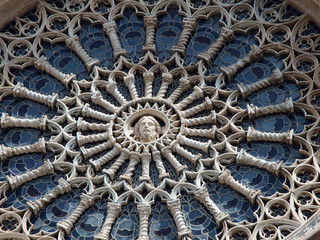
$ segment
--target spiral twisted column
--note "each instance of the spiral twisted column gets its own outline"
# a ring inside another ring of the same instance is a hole
[[[108,141],[101,144],[95,146],[91,148],[80,147],[80,151],[84,159],[88,160],[91,157],[97,154],[110,148],[114,146],[115,143],[112,141],[108,140]]]
[[[247,85],[243,84],[244,83],[237,84],[238,90],[241,94],[242,98],[244,99],[248,96],[252,94],[252,93],[260,90],[275,84],[280,84],[284,82],[283,76],[280,70],[278,68],[274,70],[273,70],[272,74],[268,77],[266,78],[251,84]]]
[[[46,160],[42,166],[38,167],[38,168],[24,174],[18,175],[17,176],[9,175],[6,176],[7,181],[11,188],[13,190],[26,183],[32,180],[43,176],[50,175],[54,174],[54,168],[50,161],[48,160]]]
[[[126,99],[123,96],[119,91],[117,85],[115,81],[109,81],[106,86],[106,88],[107,92],[108,92],[112,95],[113,95],[116,100],[122,105],[126,105],[127,103]]]
[[[104,23],[103,26],[104,31],[106,32],[111,43],[113,49],[114,59],[116,59],[121,55],[127,56],[127,54],[126,50],[122,48],[117,34],[117,27],[115,21],[111,21],[111,22]]]
[[[54,108],[56,102],[58,97],[58,94],[46,95],[32,91],[23,86],[23,84],[21,83],[17,83],[13,90],[13,95],[15,98],[22,97],[20,98],[25,98],[36,102],[43,103],[43,104],[52,108]]]
[[[201,159],[201,155],[200,153],[196,155],[193,154],[187,150],[180,146],[179,142],[176,140],[175,140],[171,142],[170,146],[174,152],[178,153],[178,154],[187,159],[194,165],[196,165],[200,157]]]
[[[90,160],[88,161],[92,164],[96,171],[99,171],[103,165],[104,165],[116,156],[120,154],[120,151],[122,148],[120,144],[116,143],[114,147],[106,154],[99,158],[95,160]]]
[[[290,145],[294,144],[293,143],[294,132],[293,129],[289,130],[288,132],[280,133],[275,133],[263,132],[253,129],[255,128],[249,127],[248,126],[247,137],[247,141],[251,142],[254,141],[262,141],[277,142],[281,142],[286,143]]]
[[[172,153],[169,146],[167,146],[161,149],[161,151],[162,155],[168,160],[171,165],[172,166],[174,167],[178,174],[179,175],[185,169],[187,169],[187,166],[181,164],[175,157]]]
[[[196,19],[191,18],[189,17],[185,17],[182,22],[183,29],[179,38],[178,43],[174,46],[172,48],[172,52],[177,52],[181,54],[183,57],[185,54],[186,48],[191,37],[196,27]]]
[[[158,150],[156,150],[152,152],[153,161],[155,162],[157,170],[158,170],[159,175],[159,179],[161,180],[166,177],[170,177],[169,173],[167,173],[165,168],[163,164],[163,162],[161,156],[161,152]]]
[[[178,236],[179,240],[182,239],[184,239],[186,237],[192,238],[191,230],[187,228],[181,209],[181,205],[179,199],[174,199],[176,200],[171,200],[167,202],[168,209],[169,209],[174,219],[175,223],[177,227],[178,232]]]
[[[194,89],[194,91],[180,102],[177,104],[176,105],[178,108],[182,110],[184,108],[188,105],[192,103],[194,101],[200,98],[203,98],[204,96],[204,94],[202,90],[197,86],[195,86]]]
[[[109,240],[110,233],[113,225],[121,210],[121,204],[120,204],[109,202],[107,206],[107,217],[106,215],[105,221],[100,231],[97,235],[94,236],[94,240]]]
[[[205,124],[216,124],[217,122],[217,115],[215,111],[216,110],[212,110],[210,114],[207,116],[193,118],[185,119],[185,126],[187,127],[200,125]]]
[[[148,15],[150,16],[144,16],[144,24],[146,28],[146,42],[144,46],[143,47],[143,53],[146,53],[147,51],[151,51],[154,53],[156,53],[155,40],[155,31],[157,23],[157,16],[153,15]]]
[[[137,240],[149,240],[148,228],[149,222],[149,220],[148,222],[151,212],[151,206],[149,205],[137,205],[137,208],[139,216],[139,236]]]
[[[109,169],[105,170],[102,171],[107,174],[109,174],[108,175],[112,181],[113,180],[116,173],[119,169],[129,157],[129,150],[125,149],[122,149],[121,152],[120,156],[119,156]]]
[[[251,48],[250,52],[241,59],[239,60],[234,64],[230,66],[226,67],[223,66],[219,68],[223,73],[227,80],[230,81],[232,77],[234,77],[238,71],[242,69],[249,64],[253,62],[262,57],[263,53],[261,49],[258,46],[254,45]]]
[[[26,128],[33,128],[43,130],[43,131],[46,130],[46,124],[48,119],[46,115],[44,115],[40,118],[28,119],[14,118],[16,117],[11,116],[10,117],[8,113],[2,113],[1,120],[1,128],[21,127]]]
[[[142,74],[144,75],[143,76],[145,85],[145,97],[150,97],[151,99],[152,95],[152,86],[154,79],[154,73],[152,72],[146,72]]]
[[[124,174],[120,176],[120,180],[125,180],[129,183],[132,184],[132,177],[134,170],[135,172],[135,167],[139,162],[141,157],[139,153],[132,152],[131,154],[130,152],[130,160],[127,168],[125,173]]]
[[[146,181],[150,183],[151,183],[150,173],[150,169],[151,155],[149,152],[144,152],[141,154],[142,170],[142,175],[139,179],[140,182]]]
[[[100,91],[96,91],[92,94],[91,98],[92,102],[101,106],[107,110],[114,113],[118,111],[119,109],[119,108],[112,104],[108,101],[104,99],[103,99],[102,95]]]
[[[82,146],[88,143],[103,141],[105,141],[109,139],[109,135],[108,132],[101,133],[99,134],[95,134],[84,136],[81,132],[77,132],[76,138],[78,146]]]
[[[130,94],[132,98],[132,100],[134,100],[138,98],[139,98],[135,85],[135,80],[134,75],[129,75],[124,77],[124,81],[130,92]]]
[[[216,134],[216,130],[217,128],[214,124],[211,129],[198,129],[188,128],[184,128],[183,133],[187,136],[194,136],[205,137],[213,139],[215,139]]]
[[[73,74],[67,74],[63,73],[54,67],[48,62],[46,57],[42,56],[36,60],[35,63],[35,68],[39,70],[47,73],[57,79],[63,84],[67,87],[69,86],[70,82],[71,81],[75,79],[76,79],[76,75],[72,73]]]
[[[76,124],[77,131],[88,131],[86,130],[95,131],[108,131],[109,127],[109,124],[90,123],[84,120],[80,117],[79,117]]]
[[[259,168],[266,169],[266,170],[275,174],[278,176],[281,170],[282,166],[282,162],[277,163],[275,162],[271,162],[261,159],[259,159],[246,152],[246,150],[242,149],[241,149],[239,153],[236,156],[236,162],[239,164],[243,164],[248,165],[255,166]]]
[[[84,212],[85,211],[91,206],[94,204],[94,198],[86,194],[82,194],[80,198],[80,201],[78,205],[68,217],[68,218],[64,220],[57,223],[57,228],[61,229],[62,230],[67,234],[69,234],[74,225],[79,219]]]
[[[180,95],[190,87],[190,82],[189,80],[185,78],[181,78],[179,81],[179,85],[178,86],[174,91],[169,97],[169,101],[170,99],[173,104],[177,99],[178,99]]]
[[[49,192],[47,193],[41,198],[34,201],[28,201],[27,204],[28,208],[36,215],[41,211],[44,206],[50,202],[51,202],[59,196],[71,191],[71,184],[64,179],[62,178],[61,177],[58,181],[58,185],[53,189]]]
[[[103,121],[108,122],[114,119],[114,116],[112,115],[106,114],[102,112],[92,109],[88,103],[87,103],[82,107],[81,112],[82,116],[85,117],[90,117],[99,120]]]
[[[85,64],[87,68],[88,71],[91,71],[93,66],[96,65],[100,65],[100,64],[99,60],[91,57],[82,46],[79,40],[79,37],[75,35],[71,37],[70,36],[67,40],[66,38],[66,43],[67,47],[74,51]]]
[[[197,114],[205,110],[213,110],[213,106],[214,108],[212,101],[207,97],[206,96],[204,102],[191,108],[187,109],[183,111],[182,110],[182,114],[185,118],[189,118],[189,117]]]
[[[177,139],[179,143],[180,144],[195,148],[200,150],[206,153],[210,152],[209,151],[212,147],[212,141],[210,140],[207,142],[202,142],[188,138],[181,134],[179,134],[177,138]]]
[[[198,59],[206,61],[207,64],[210,64],[212,60],[230,40],[232,40],[234,36],[233,30],[225,27],[222,27],[220,31],[219,37],[216,40],[209,48],[208,50],[198,55]]]
[[[261,192],[260,190],[250,189],[241,183],[240,183],[233,178],[229,170],[225,170],[225,171],[221,173],[218,177],[218,180],[220,184],[223,184],[231,187],[239,192],[245,196],[249,199],[251,203],[254,203],[257,196],[261,194]]]
[[[220,225],[224,220],[229,219],[230,221],[230,215],[226,212],[221,211],[219,207],[214,203],[210,196],[207,188],[205,187],[203,187],[198,190],[194,192],[195,199],[202,203],[205,207],[206,206],[209,211],[214,217],[218,225]]]
[[[173,78],[172,74],[168,73],[162,73],[162,83],[160,87],[159,91],[157,95],[157,97],[164,98],[168,88],[168,86],[172,84]]]
[[[4,145],[0,145],[0,160],[6,160],[8,157],[17,156],[29,153],[39,152],[46,153],[46,149],[45,142],[44,138],[40,138],[36,143],[29,145],[14,147],[8,147]]]
[[[261,116],[268,115],[276,113],[293,113],[294,111],[294,106],[291,96],[290,98],[286,98],[285,102],[279,104],[262,107],[258,107],[253,105],[254,104],[247,105],[247,110],[249,118],[250,119]]]

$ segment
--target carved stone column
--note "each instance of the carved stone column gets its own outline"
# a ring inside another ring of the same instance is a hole
[[[171,142],[170,146],[172,149],[174,151],[183,157],[187,159],[194,165],[198,164],[197,163],[197,162],[201,156],[201,154],[200,153],[196,155],[193,154],[187,150],[180,146],[180,145],[177,140],[175,140]]]
[[[222,27],[220,31],[220,35],[219,36],[216,40],[210,47],[207,51],[204,52],[199,54],[198,58],[199,60],[203,60],[207,62],[207,64],[210,64],[212,60],[221,50],[234,36],[233,32],[231,29],[224,27]]]
[[[135,84],[135,79],[134,75],[129,75],[124,77],[124,81],[130,92],[130,94],[132,98],[132,100],[134,100],[138,98],[139,98],[139,96],[136,89]]]
[[[85,211],[91,206],[94,204],[94,199],[90,196],[86,194],[82,194],[81,197],[80,201],[78,205],[68,217],[68,218],[64,220],[57,223],[57,228],[61,229],[68,234],[69,234],[72,229],[74,225]]]
[[[92,109],[88,103],[87,103],[82,107],[81,112],[82,116],[85,117],[90,117],[99,120],[103,121],[108,122],[114,119],[114,116],[112,115],[106,114],[102,112]]]
[[[156,53],[155,40],[155,31],[157,23],[157,16],[153,15],[149,15],[151,16],[144,16],[144,24],[146,28],[146,42],[144,46],[143,47],[143,53],[146,53],[147,51],[151,51],[154,53]]]
[[[139,180],[141,182],[146,181],[150,183],[151,183],[150,173],[150,169],[151,155],[149,152],[143,152],[141,156],[142,168],[142,175]]]
[[[234,64],[230,66],[226,67],[223,66],[219,68],[223,73],[227,80],[230,81],[232,77],[234,77],[238,71],[242,69],[249,64],[253,62],[262,57],[263,54],[261,49],[258,46],[254,45],[251,48],[250,52],[246,55],[245,54],[244,58],[239,60]]]
[[[199,125],[206,124],[216,124],[217,122],[217,115],[215,111],[216,110],[212,110],[210,114],[207,116],[200,117],[196,118],[193,118],[185,119],[185,126],[187,127]]]
[[[247,141],[251,142],[254,141],[261,141],[278,142],[282,142],[291,145],[293,144],[293,139],[294,133],[293,129],[292,129],[287,132],[281,133],[275,133],[263,132],[253,129],[255,128],[249,127],[248,126],[247,137]]]
[[[148,227],[148,222],[151,212],[151,206],[149,205],[137,205],[137,208],[139,216],[139,236],[137,240],[149,240]]]
[[[80,59],[84,62],[86,66],[88,71],[92,71],[91,70],[94,65],[100,65],[100,64],[99,60],[91,57],[89,55],[86,51],[82,46],[79,40],[79,37],[75,35],[71,37],[69,37],[66,41],[66,45],[78,55]]]
[[[50,75],[51,75],[58,80],[64,85],[67,87],[69,86],[70,82],[71,81],[75,79],[76,79],[76,75],[72,73],[73,74],[67,74],[63,73],[54,67],[48,62],[46,57],[42,56],[35,61],[35,66],[37,69],[47,73]]]
[[[104,165],[112,159],[117,155],[120,154],[120,150],[122,149],[121,145],[118,143],[116,143],[114,147],[106,154],[99,158],[95,160],[90,160],[88,161],[92,164],[96,171],[99,171],[103,165]]]
[[[215,139],[216,133],[216,127],[214,124],[211,129],[198,129],[188,128],[184,128],[183,133],[188,136],[193,136],[206,137],[211,139]]]
[[[145,97],[152,97],[152,86],[154,79],[154,73],[152,72],[146,72],[142,74],[144,75],[143,76],[145,85]]]
[[[77,132],[76,137],[77,142],[78,146],[82,146],[88,143],[90,143],[102,141],[107,141],[109,139],[109,135],[108,132],[101,133],[97,134],[88,135],[84,136],[81,132]]]
[[[185,169],[187,169],[187,166],[181,164],[175,157],[172,153],[169,146],[167,146],[161,149],[162,156],[163,155],[169,162],[175,169],[177,171],[178,175]]]
[[[183,109],[184,108],[194,101],[200,98],[203,98],[204,96],[204,94],[202,90],[197,86],[195,86],[194,89],[194,91],[180,102],[177,104],[176,105],[179,109]]]
[[[168,88],[168,86],[172,84],[173,78],[172,74],[168,73],[162,73],[162,83],[160,87],[159,91],[157,95],[157,97],[164,98]]]
[[[56,102],[58,97],[58,94],[48,95],[46,95],[32,91],[23,86],[23,84],[21,83],[17,83],[13,90],[13,95],[15,98],[19,97],[28,99],[36,102],[43,103],[43,104],[52,108],[54,108]]]
[[[106,86],[106,91],[110,93],[121,105],[126,105],[127,103],[126,99],[123,96],[119,91],[117,85],[115,81],[109,81]]]
[[[262,107],[258,107],[253,105],[254,104],[247,105],[247,110],[249,118],[250,119],[266,115],[268,115],[276,113],[293,113],[294,111],[294,106],[291,96],[290,98],[286,98],[285,102],[279,104]]]
[[[108,101],[104,99],[103,99],[102,95],[100,91],[96,91],[92,94],[91,98],[92,102],[99,105],[103,107],[107,110],[114,113],[118,111],[119,109],[119,108],[112,104]]]
[[[223,184],[231,187],[245,196],[249,199],[251,203],[254,203],[257,196],[261,194],[261,192],[260,190],[250,189],[241,183],[237,181],[232,177],[230,171],[228,170],[223,171],[218,177],[218,180],[220,184]]]
[[[28,201],[27,204],[28,208],[36,215],[41,211],[44,206],[50,202],[51,202],[59,196],[71,191],[71,184],[64,179],[62,178],[61,177],[58,181],[58,185],[56,187],[46,194],[41,198],[34,201]]]
[[[1,122],[1,128],[24,127],[22,128],[33,128],[43,130],[43,131],[46,130],[46,124],[48,119],[46,115],[44,115],[40,118],[28,119],[14,118],[16,117],[11,116],[10,117],[8,113],[2,113]]]
[[[179,85],[178,86],[174,91],[169,97],[169,100],[173,101],[171,102],[173,103],[178,99],[180,95],[190,87],[190,82],[189,80],[185,78],[181,78],[179,81]]]
[[[85,131],[89,130],[94,131],[107,131],[109,128],[109,124],[90,123],[84,120],[80,117],[79,117],[76,124],[77,131]]]
[[[135,166],[139,163],[140,159],[140,154],[138,153],[133,152],[131,153],[130,154],[130,161],[126,170],[125,174],[121,175],[120,178],[121,180],[125,180],[129,183],[132,184],[132,177],[133,173],[135,170]]]
[[[167,202],[168,209],[169,209],[174,219],[175,223],[177,227],[178,232],[178,236],[179,240],[182,239],[184,239],[184,237],[188,237],[192,239],[192,237],[191,230],[187,228],[181,209],[181,205],[179,199],[174,199],[176,200],[171,200]]]
[[[268,78],[264,79],[248,85],[241,83],[237,85],[238,89],[238,90],[241,94],[243,99],[252,94],[252,93],[260,90],[275,84],[280,84],[284,82],[283,76],[280,70],[276,68]]]
[[[84,159],[88,159],[96,154],[97,154],[108,149],[109,148],[113,147],[114,144],[115,143],[109,140],[108,141],[101,144],[95,146],[91,148],[80,147],[80,151]]]
[[[180,144],[192,147],[200,150],[206,153],[210,152],[209,151],[212,147],[212,141],[210,140],[207,142],[202,142],[188,138],[183,135],[179,134],[177,138],[177,139],[179,143]]]
[[[224,212],[222,212],[218,206],[214,203],[210,196],[208,191],[206,187],[203,187],[195,192],[194,193],[195,199],[202,203],[205,207],[206,206],[209,211],[214,217],[218,225],[220,225],[223,220],[229,219],[230,221],[230,217],[228,213]]]
[[[46,149],[45,142],[44,138],[40,138],[36,143],[29,145],[22,146],[16,147],[8,147],[4,145],[0,145],[0,159],[2,160],[6,160],[8,157],[17,156],[29,153],[39,152],[46,153]]]
[[[103,28],[105,32],[106,32],[108,36],[114,51],[113,50],[114,58],[115,59],[116,59],[121,55],[127,56],[127,54],[126,50],[122,48],[117,34],[117,27],[115,22],[113,20],[112,22],[108,22],[103,24]]]
[[[119,156],[109,169],[105,170],[102,171],[108,175],[112,181],[113,180],[116,173],[126,160],[127,159],[128,159],[130,155],[129,154],[129,150],[125,149],[122,149],[121,152],[120,156]]]
[[[159,173],[159,179],[161,180],[166,177],[169,177],[170,176],[169,173],[167,173],[162,161],[161,156],[161,154],[159,150],[156,150],[152,152],[152,156],[154,161],[156,165],[156,167]]]
[[[24,174],[18,175],[17,176],[9,175],[6,176],[8,182],[12,190],[13,190],[26,183],[30,181],[43,176],[50,175],[54,174],[54,168],[50,161],[48,160],[46,160],[42,166],[38,167],[38,168]]]
[[[185,51],[189,41],[196,27],[196,19],[185,17],[182,22],[183,29],[180,36],[178,43],[174,46],[172,48],[172,52],[177,52],[184,56],[185,55]]]
[[[281,171],[282,166],[282,162],[277,163],[275,162],[271,162],[261,159],[259,159],[246,152],[244,149],[241,149],[239,153],[237,154],[236,158],[236,162],[239,164],[243,164],[248,165],[255,166],[259,168],[265,169],[277,175],[278,176],[280,171]]]
[[[182,110],[182,114],[185,118],[189,118],[191,116],[195,115],[200,112],[206,110],[213,110],[213,106],[214,108],[212,101],[207,97],[206,96],[204,102],[191,108],[187,109],[183,111]]]
[[[105,221],[100,231],[97,235],[94,236],[94,240],[109,240],[110,232],[112,228],[112,224],[113,225],[121,210],[121,204],[120,204],[109,202],[107,206],[107,215],[105,219]]]

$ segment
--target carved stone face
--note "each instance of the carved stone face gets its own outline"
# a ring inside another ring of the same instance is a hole
[[[160,127],[159,123],[157,121],[154,117],[150,116],[144,116],[137,122],[135,126],[134,137],[137,140],[143,142],[150,142],[155,140],[159,137]]]

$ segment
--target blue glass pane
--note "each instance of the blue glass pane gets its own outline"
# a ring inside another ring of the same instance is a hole
[[[153,96],[156,96],[158,93],[162,83],[162,75],[160,73],[156,73],[155,75],[154,73],[154,78],[152,88],[152,92]]]
[[[221,73],[219,68],[222,66],[227,66],[231,65],[235,63],[240,59],[244,57],[250,50],[251,46],[257,43],[255,39],[256,31],[252,31],[245,35],[237,33],[236,33],[233,40],[223,48],[221,52],[216,56],[208,70],[207,74],[217,74]]]
[[[171,6],[168,10],[166,14],[160,15],[158,17],[158,22],[155,42],[158,56],[160,61],[164,61],[165,59],[170,57],[171,53],[171,48],[175,45],[176,45],[179,39],[182,29],[182,19],[183,17],[177,12],[179,12],[179,8],[175,6]]]
[[[44,164],[44,160],[48,159],[53,162],[54,158],[54,157],[53,153],[42,154],[40,153],[31,153],[33,154],[22,155],[13,157],[8,159],[4,161],[0,161],[0,181],[5,181],[7,175],[18,175],[26,173],[39,167]]]
[[[245,220],[249,222],[256,222],[256,217],[255,219],[254,212],[258,209],[258,205],[256,203],[252,205],[249,200],[239,193],[233,189],[227,186],[222,185],[217,183],[207,183],[207,187],[211,198],[221,210],[229,213],[230,217],[233,222],[239,222]]]
[[[156,165],[154,161],[153,160],[150,164],[150,177],[154,186],[158,186],[159,184],[159,175],[158,171],[156,167]]]
[[[52,45],[44,41],[43,46],[44,50],[44,54],[50,64],[62,72],[66,74],[70,74],[72,73],[76,75],[77,80],[81,80],[84,79],[88,81],[90,80],[88,71],[87,71],[86,67],[82,61],[78,58],[76,54],[71,51],[65,44],[66,43],[59,42]]]
[[[251,64],[243,70],[238,73],[227,85],[226,83],[226,87],[232,89],[237,89],[237,84],[241,83],[246,84],[250,84],[266,78],[270,76],[275,68],[279,68],[281,72],[284,68],[284,64],[283,66],[282,58],[285,56],[277,56],[270,54],[265,54],[265,55],[256,62],[255,62]]]
[[[139,227],[139,220],[136,205],[135,207],[134,203],[130,202],[129,204],[124,206],[122,211],[119,215],[119,216],[114,225],[111,232],[111,239],[116,240],[121,240],[136,239],[138,235]]]
[[[77,206],[80,200],[80,196],[82,192],[82,189],[76,189],[59,197],[51,203],[44,207],[41,211],[38,216],[33,216],[30,220],[33,226],[32,234],[38,233],[42,230],[48,232],[53,232],[57,230],[57,223],[66,219],[73,211]]]
[[[58,93],[60,98],[63,98],[70,95],[69,90],[68,90],[57,80],[49,75],[44,73],[37,70],[33,67],[29,66],[21,70],[19,69],[14,69],[10,71],[16,76],[16,81],[19,82],[23,83],[24,86],[30,90],[41,93],[47,95],[51,95],[54,93]]]
[[[200,20],[197,25],[195,32],[192,37],[187,47],[185,61],[188,66],[190,63],[194,64],[197,60],[197,56],[202,52],[206,51],[215,41],[218,38],[221,26],[220,27],[219,22],[220,16],[214,16],[214,17],[207,20]]]
[[[46,115],[50,118],[52,118],[58,113],[54,110],[52,110],[48,107],[42,104],[24,99],[19,98],[15,98],[12,96],[7,96],[1,101],[0,102],[0,113],[7,113],[11,116],[23,118],[35,118],[43,116],[41,115]]]
[[[26,202],[30,200],[30,201],[34,201],[40,198],[55,187],[58,183],[58,179],[64,176],[64,174],[58,173],[57,172],[53,175],[44,177],[28,182],[22,186],[21,186],[14,190],[9,190],[6,194],[6,195],[8,199],[2,206],[3,208],[7,208],[12,206],[17,209],[21,210],[26,209]]]
[[[145,85],[143,77],[143,75],[137,72],[135,75],[135,85],[137,92],[139,96],[140,97],[144,97],[145,95]]]
[[[10,128],[6,129],[0,129],[0,143],[9,146],[17,147],[17,146],[33,144],[39,140],[39,138],[43,137],[46,139],[44,140],[49,140],[52,134],[48,131],[42,131],[34,129],[28,128]]]
[[[193,239],[198,240],[206,239],[211,240],[215,240],[215,235],[219,233],[222,229],[218,227],[213,217],[206,208],[196,201],[193,197],[183,193],[181,200],[182,212],[186,221],[187,226],[192,232]]]
[[[144,24],[143,17],[136,15],[134,10],[126,9],[124,13],[122,18],[121,18],[116,21],[118,29],[118,33],[120,41],[122,45],[126,50],[128,54],[128,57],[132,59],[134,63],[139,62],[139,59],[142,55],[142,48],[145,42],[145,37]]]
[[[177,233],[177,231],[173,218],[165,204],[160,201],[161,200],[156,200],[154,205],[152,205],[151,216],[150,214],[149,221],[149,235],[150,239],[157,240],[178,240]]]
[[[286,132],[292,129],[293,129],[295,133],[299,133],[303,131],[304,127],[312,123],[312,121],[306,118],[302,112],[296,112],[293,114],[288,115],[280,114],[276,115],[259,117],[259,118],[251,120],[244,120],[242,126],[244,130],[248,130],[248,126],[252,126],[255,129],[260,131],[269,132]]]
[[[113,69],[113,50],[111,44],[109,40],[105,35],[103,28],[101,25],[93,25],[87,22],[82,22],[81,25],[81,29],[82,30],[77,33],[80,41],[82,45],[87,52],[90,56],[99,60],[100,62],[100,66],[105,67],[108,69]]]
[[[261,190],[263,196],[271,196],[277,192],[284,193],[287,191],[281,186],[285,182],[285,178],[282,175],[278,177],[275,175],[263,170],[252,167],[241,165],[235,164],[231,164],[225,167],[230,170],[233,177],[238,181],[245,185],[249,188],[252,188],[257,190]]]
[[[94,205],[87,210],[85,212],[77,222],[68,237],[66,237],[66,240],[80,240],[78,239],[86,240],[93,239],[94,235],[96,235],[100,230],[105,220],[107,213],[107,208],[108,198],[96,201]]]
[[[127,101],[131,101],[132,100],[130,92],[128,88],[123,80],[118,80],[117,82],[117,86],[120,93],[124,96]]]
[[[252,104],[259,107],[261,106],[265,106],[277,104],[282,103],[286,100],[284,99],[291,97],[293,101],[296,101],[300,99],[301,93],[300,91],[305,87],[303,86],[297,86],[296,83],[292,82],[285,82],[285,83],[277,86],[273,86],[265,88],[259,91],[254,93],[246,98],[245,100],[241,99],[238,101],[238,105],[242,108],[246,110],[247,104]]]
[[[268,142],[248,142],[244,141],[240,143],[239,142],[238,149],[244,148],[247,152],[256,157],[266,160],[276,162],[282,161],[284,164],[288,166],[293,164],[296,160],[297,159],[303,159],[306,157],[299,153],[300,147],[298,144],[294,144],[291,146],[284,143]]]

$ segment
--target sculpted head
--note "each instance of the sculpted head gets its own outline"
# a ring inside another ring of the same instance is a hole
[[[155,140],[158,138],[159,138],[160,129],[160,125],[156,119],[154,117],[150,116],[144,116],[137,122],[134,128],[134,136],[135,140],[143,142],[150,142]]]

